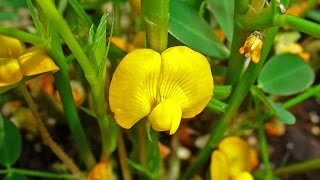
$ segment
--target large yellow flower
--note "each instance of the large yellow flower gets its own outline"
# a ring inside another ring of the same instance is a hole
[[[178,46],[167,49],[160,54],[150,49],[141,49],[135,50],[125,56],[114,73],[110,87],[109,97],[111,110],[115,113],[115,118],[119,125],[125,128],[129,129],[137,122],[144,117],[147,116],[153,128],[158,131],[165,131],[169,130],[171,134],[175,133],[179,125],[182,118],[192,118],[203,110],[213,95],[213,80],[209,64],[205,56],[184,46]]]
[[[219,149],[213,152],[211,158],[210,172],[212,180],[254,180],[250,172],[257,164],[256,151],[248,145],[245,141],[238,137],[232,136],[233,137],[228,137],[223,140],[219,145]]]
[[[22,44],[19,40],[12,38],[4,36],[0,36],[0,87],[12,85],[22,80],[23,76],[31,76],[48,72],[55,72],[59,70],[59,69],[53,61],[41,48],[37,47],[32,47],[25,51]]]

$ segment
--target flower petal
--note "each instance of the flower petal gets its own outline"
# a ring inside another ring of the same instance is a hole
[[[0,36],[0,58],[4,58],[17,57],[22,53],[24,48],[23,47],[22,43],[17,39],[1,35]]]
[[[211,176],[211,180],[229,180],[229,165],[230,165],[226,156],[224,153],[218,150],[216,150],[212,153],[211,157],[210,172]]]
[[[37,47],[33,47],[25,51],[18,59],[21,69],[22,73],[26,76],[31,76],[47,72],[51,72],[53,73],[59,70],[59,68],[47,54],[41,49]]]
[[[251,169],[250,154],[250,146],[245,141],[240,138],[235,136],[225,138],[219,145],[219,148],[227,157],[232,166],[230,166],[230,173],[232,177],[236,177],[240,172],[244,171],[248,171]]]
[[[238,175],[237,176],[236,178],[235,176],[235,180],[254,180],[253,176],[248,172],[242,172]]]
[[[20,81],[23,77],[22,73],[20,69],[19,63],[18,63],[17,59],[11,58],[1,58],[0,61],[0,87],[11,85],[16,83]]]
[[[180,105],[182,109],[182,118],[192,118],[203,110],[210,100],[213,94],[213,80],[211,72],[210,66],[205,56],[187,47],[183,46],[177,46],[168,49],[164,51],[161,55],[162,59],[160,80],[159,85],[159,96],[156,100],[160,101],[164,99],[172,98],[176,100]]]
[[[115,114],[115,118],[119,125],[125,128],[130,128],[138,121],[149,114],[151,110],[152,106],[155,106],[156,91],[158,79],[159,78],[161,63],[161,58],[160,54],[152,50],[148,49],[139,49],[133,51],[125,56],[123,60],[121,61],[113,75],[113,77],[110,85],[109,94],[110,108]]]
[[[153,110],[149,116],[148,118],[151,123],[153,129],[157,130],[158,131],[165,131],[170,130],[170,135],[174,134],[178,128],[181,120],[181,117],[182,113],[180,105],[173,99],[166,99],[158,104]]]

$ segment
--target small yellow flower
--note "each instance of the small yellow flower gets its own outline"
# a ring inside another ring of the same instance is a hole
[[[143,117],[147,116],[153,128],[158,131],[165,131],[169,130],[171,134],[175,133],[179,125],[182,118],[192,118],[203,110],[213,95],[213,81],[210,66],[205,56],[184,46],[178,46],[167,49],[160,54],[150,49],[137,49],[126,55],[117,68],[113,76],[110,87],[109,94],[110,108],[115,114],[115,118],[118,124],[124,128],[130,128]]]
[[[252,60],[254,63],[258,63],[260,59],[261,50],[263,43],[263,38],[261,33],[257,31],[255,31],[246,39],[245,43],[239,50],[240,53],[243,54],[245,53],[246,58],[247,57],[252,56]]]
[[[234,137],[228,137],[223,140],[219,145],[219,149],[214,151],[212,154],[211,159],[210,171],[212,180],[254,180],[250,172],[255,166],[255,159],[252,159],[252,157],[255,157],[251,155],[253,150],[245,141],[238,137],[232,136]]]
[[[107,162],[101,162],[95,165],[90,172],[87,178],[87,180],[107,180],[112,179],[112,175],[111,168],[109,164],[109,162],[105,161]]]
[[[33,47],[23,52],[23,46],[20,41],[16,39],[4,36],[0,36],[0,41],[2,40],[0,47],[0,87],[8,86],[16,83],[22,80],[23,76],[31,76],[47,72],[51,72],[53,73],[59,70],[53,61],[43,50],[38,47]]]

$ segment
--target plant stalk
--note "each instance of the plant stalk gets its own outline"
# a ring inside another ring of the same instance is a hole
[[[148,48],[150,48],[160,53],[166,49],[167,48],[168,38],[168,32],[169,10],[169,0],[142,0],[141,5],[142,11],[142,15],[145,25],[147,44]]]

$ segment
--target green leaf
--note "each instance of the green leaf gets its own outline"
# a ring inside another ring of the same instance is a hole
[[[169,31],[173,36],[186,45],[204,54],[220,59],[226,59],[229,55],[229,51],[213,32],[210,26],[199,16],[197,12],[186,4],[186,3],[179,0],[170,0],[170,12],[169,27]]]
[[[2,136],[2,140],[1,138],[0,141],[2,145],[0,148],[0,163],[6,166],[8,166],[12,165],[16,161],[20,154],[21,150],[21,136],[18,130],[13,124],[13,123],[7,120],[5,120],[1,118],[0,121],[4,122],[3,123],[3,131],[4,135],[0,136],[0,139]]]
[[[4,180],[28,180],[28,178],[23,175],[19,174],[7,174],[9,175],[5,176]]]
[[[232,87],[231,85],[227,85],[225,86],[215,86],[214,89],[214,98],[221,100],[221,99],[225,99],[229,97],[232,91]]]
[[[78,16],[79,16],[86,26],[89,27],[93,24],[90,18],[86,13],[77,0],[68,0],[69,3]]]
[[[29,12],[35,25],[37,32],[41,37],[44,37],[45,33],[44,27],[43,27],[41,22],[37,15],[35,7],[33,5],[31,0],[26,0],[27,5],[29,10]]]
[[[146,176],[147,177],[151,179],[152,179],[152,174],[146,169],[141,165],[129,159],[127,159],[129,165],[131,166],[139,172]]]
[[[315,75],[312,69],[303,59],[298,56],[290,54],[281,54],[283,55],[274,56],[266,63],[261,72],[258,79],[258,87],[264,91],[271,94],[276,95],[292,95],[303,91],[310,87],[315,79]]]
[[[296,121],[296,120],[295,116],[291,113],[274,102],[268,98],[267,99],[267,100],[269,104],[272,108],[275,113],[275,114],[280,120],[282,122],[286,124],[289,124],[290,125],[295,123]]]
[[[0,149],[2,149],[2,146],[4,141],[3,141],[5,136],[4,125],[4,120],[2,116],[1,115],[0,113]]]
[[[0,12],[0,21],[6,21],[4,20],[11,21],[15,20],[18,16],[19,15],[15,12],[11,11],[2,11],[4,12]]]
[[[219,25],[220,25],[224,32],[229,42],[232,42],[233,31],[234,19],[234,1],[220,0],[206,0],[206,3],[207,1],[209,11],[212,12],[216,19]]]

